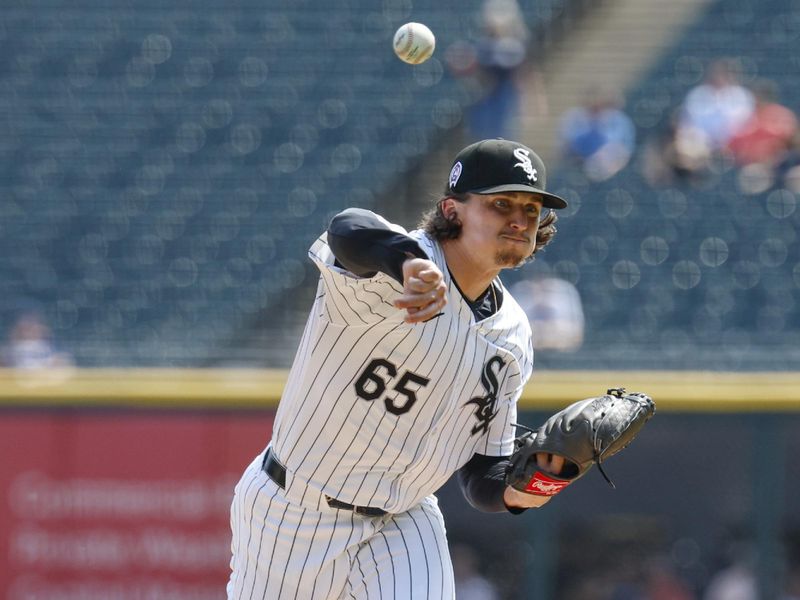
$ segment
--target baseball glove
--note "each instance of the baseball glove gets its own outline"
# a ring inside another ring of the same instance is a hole
[[[611,486],[615,487],[603,469],[601,463],[630,444],[644,425],[655,414],[655,405],[650,397],[642,393],[627,393],[624,388],[613,388],[605,395],[576,402],[550,417],[544,424],[535,431],[530,429],[515,439],[515,450],[511,458],[511,463],[506,472],[506,483],[519,491],[544,496],[553,496],[581,477],[596,463],[600,471]],[[565,457],[565,465],[560,474],[543,473],[537,466],[536,453],[556,454]]]

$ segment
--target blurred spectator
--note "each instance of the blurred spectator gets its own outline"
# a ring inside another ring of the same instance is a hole
[[[522,68],[526,63],[530,34],[523,14],[516,0],[484,0],[480,15],[480,36],[474,43],[460,42],[453,44],[446,53],[448,65],[455,75],[466,79],[477,88],[475,92],[478,98],[468,111],[467,127],[470,138],[475,140],[498,137],[513,138],[516,130],[522,95],[521,84]],[[533,90],[541,90],[541,85],[532,85]],[[541,94],[536,103],[544,104]],[[528,75],[534,79],[537,75],[532,72]]]
[[[696,139],[696,143],[705,145],[709,152],[714,152],[726,147],[729,141],[751,117],[755,106],[755,101],[751,92],[738,82],[738,64],[730,59],[722,58],[710,63],[705,81],[688,92],[681,109],[678,125],[678,136],[688,136]]]
[[[752,93],[738,81],[738,70],[736,62],[729,59],[718,59],[710,64],[705,81],[690,90],[682,103],[670,120],[667,128],[660,137],[645,148],[643,156],[643,168],[646,179],[653,185],[663,185],[670,184],[677,180],[692,184],[703,183],[710,174],[714,159],[724,152],[728,152],[728,143],[750,119],[755,108],[755,100]]]
[[[9,331],[6,343],[2,351],[2,366],[19,369],[37,369],[60,368],[71,366],[73,361],[69,354],[57,350],[52,339],[52,333],[42,314],[37,309],[27,309],[20,312]]]
[[[727,564],[712,575],[703,595],[703,600],[759,600],[758,584],[755,572],[756,556],[751,544],[748,540],[741,538],[741,532],[732,531],[733,538],[724,545],[724,551],[727,556]]]
[[[644,596],[647,600],[693,600],[695,597],[688,585],[677,576],[671,564],[667,559],[656,557],[645,567],[645,579],[643,587],[645,591]]]
[[[708,146],[699,131],[690,128],[682,129],[678,127],[678,118],[675,114],[666,127],[657,137],[646,144],[643,150],[642,159],[643,175],[651,185],[671,185],[677,180],[691,184],[703,182],[710,172],[712,156]]]
[[[762,163],[774,166],[782,157],[791,144],[798,128],[797,118],[792,110],[776,102],[777,86],[773,81],[763,80],[754,86],[755,108],[749,119],[732,135],[728,142],[728,147],[732,153],[737,164],[744,165],[755,163]]]
[[[481,575],[478,569],[479,562],[475,550],[466,544],[453,544],[451,551],[455,583],[455,596],[457,600],[499,600],[499,595],[496,588],[488,579]]]
[[[533,332],[533,344],[535,349],[550,349],[562,351],[570,351],[578,349],[583,344],[585,320],[580,296],[574,285],[567,281],[556,277],[546,277],[537,279],[521,281],[512,286],[511,292],[528,316]]]
[[[584,104],[569,110],[561,117],[559,136],[563,155],[568,159],[580,164],[589,178],[596,181],[606,180],[614,175],[627,165],[634,151],[635,139],[635,127],[632,120],[623,110],[623,99],[615,90],[599,90],[592,88],[587,92]]]
[[[738,562],[725,568],[713,575],[703,597],[703,600],[758,600],[757,582],[752,568],[748,563]]]

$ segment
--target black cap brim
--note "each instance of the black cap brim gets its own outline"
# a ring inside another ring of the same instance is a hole
[[[567,202],[563,199],[556,195],[543,191],[532,186],[528,186],[520,184],[505,184],[487,188],[483,188],[478,190],[470,190],[470,192],[482,195],[505,192],[527,192],[536,194],[542,197],[544,207],[552,209],[562,209],[568,206]]]

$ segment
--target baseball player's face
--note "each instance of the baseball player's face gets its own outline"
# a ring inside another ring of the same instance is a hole
[[[534,250],[542,207],[542,199],[535,194],[523,192],[508,192],[488,195],[471,194],[468,201],[455,207],[463,226],[461,239],[474,255],[492,258],[495,268],[506,268],[518,266],[524,262]]]

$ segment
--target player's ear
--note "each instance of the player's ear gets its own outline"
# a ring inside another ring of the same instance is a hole
[[[457,218],[457,207],[458,203],[456,199],[451,197],[448,197],[441,200],[440,207],[443,216],[448,220],[452,220]]]

